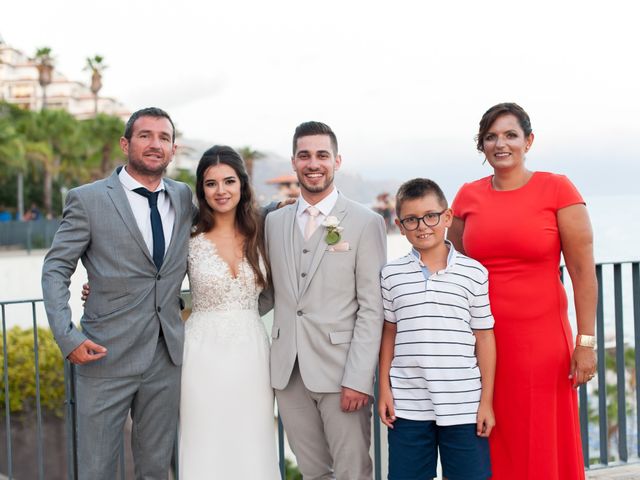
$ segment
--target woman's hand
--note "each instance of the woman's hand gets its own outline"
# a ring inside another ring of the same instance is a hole
[[[594,335],[597,301],[597,283],[593,253],[593,236],[590,222],[585,205],[577,204],[560,209],[557,213],[558,226],[561,239],[562,251],[573,286],[577,328],[578,334]],[[569,377],[576,388],[590,380],[595,375],[596,367],[596,357],[593,348],[581,346],[576,346],[571,359],[571,364]]]
[[[596,356],[594,349],[589,347],[576,346],[573,353],[571,361],[571,369],[569,377],[573,382],[574,388],[586,383],[594,377],[597,365]]]

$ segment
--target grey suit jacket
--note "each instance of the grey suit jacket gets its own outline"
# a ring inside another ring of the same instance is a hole
[[[192,195],[188,185],[164,178],[166,190],[176,214],[171,240],[160,271],[157,270],[137,225],[125,192],[118,178],[119,167],[110,177],[72,190],[68,193],[62,221],[44,262],[42,281],[45,308],[53,334],[65,357],[87,338],[107,348],[108,352],[104,358],[78,367],[78,374],[97,377],[115,377],[141,374],[149,367],[155,351],[161,324],[167,347],[174,364],[180,365],[182,361],[184,331],[180,313],[180,287],[186,273],[188,242],[193,215]],[[86,270],[91,289],[81,321],[82,331],[77,330],[71,320],[71,311],[68,303],[70,279],[80,258]]]
[[[300,289],[298,279],[301,273],[296,271],[295,255],[300,253],[293,251],[293,232],[298,226],[295,219],[297,204],[286,206],[268,215],[266,219],[266,241],[273,279],[272,298],[268,293],[263,299],[263,305],[274,302],[271,357],[271,379],[273,388],[284,389],[288,383],[296,358],[306,387],[312,391],[322,393],[340,392],[342,386],[372,395],[383,321],[383,312],[380,291],[379,273],[386,260],[386,235],[382,217],[363,206],[340,195],[331,214],[340,220],[342,241],[350,243],[348,252],[329,251],[323,234]]]

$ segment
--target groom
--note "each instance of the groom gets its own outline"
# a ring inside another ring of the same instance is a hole
[[[80,480],[114,480],[124,424],[130,410],[132,419],[132,443],[136,479],[158,480],[167,478],[177,423],[184,332],[180,312],[180,286],[186,273],[188,241],[193,214],[192,195],[188,186],[162,177],[175,152],[175,128],[168,114],[158,108],[147,108],[134,113],[129,120],[119,144],[129,161],[106,179],[71,190],[68,194],[62,222],[44,262],[42,280],[45,307],[53,334],[64,356],[77,366],[78,467]],[[68,301],[70,280],[79,259],[86,269],[92,292],[86,302],[80,331],[73,325]]]
[[[328,125],[318,122],[306,122],[297,127],[294,135],[292,164],[300,183],[301,195],[298,202],[269,214],[266,220],[266,240],[273,278],[275,306],[271,354],[271,378],[283,423],[304,480],[326,479],[351,480],[369,479],[373,476],[370,454],[371,397],[383,322],[383,314],[380,293],[379,272],[386,259],[386,238],[383,217],[345,197],[334,187],[334,174],[341,164],[336,137]]]

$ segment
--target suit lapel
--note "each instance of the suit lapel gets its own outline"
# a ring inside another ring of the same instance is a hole
[[[327,245],[324,239],[325,235],[324,231],[321,232],[322,237],[319,242],[314,253],[314,254],[306,280],[298,298],[301,298],[305,293],[324,256],[328,246]],[[340,193],[339,196],[334,207],[330,213],[330,216],[336,216],[338,219],[341,224],[347,213],[347,201]],[[324,230],[325,227],[320,226],[317,228]]]
[[[149,261],[153,264],[153,260],[149,251],[145,243],[134,216],[129,202],[118,176],[119,171],[123,167],[119,167],[107,180],[107,193],[111,199],[117,212],[122,219],[126,227]]]
[[[175,184],[166,181],[166,178],[164,182],[166,192],[168,196],[175,213],[170,244],[167,248],[164,258],[163,265],[165,265],[172,254],[174,249],[172,247],[176,242],[176,233],[181,221],[182,211],[181,200]]]
[[[299,252],[294,252],[293,241],[294,228],[299,228],[296,222],[296,214],[298,206],[298,202],[292,205],[284,208],[289,208],[284,217],[283,233],[282,244],[284,246],[285,258],[285,262],[292,291],[294,292],[296,298],[298,298],[298,285],[296,268],[295,263],[295,255],[299,254]]]

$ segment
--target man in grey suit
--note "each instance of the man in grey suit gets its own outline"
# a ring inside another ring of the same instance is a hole
[[[294,134],[292,163],[301,187],[301,196],[297,203],[282,208],[268,215],[266,221],[266,239],[273,279],[274,322],[272,331],[271,380],[289,441],[305,480],[327,479],[352,480],[372,478],[372,463],[369,455],[371,414],[371,398],[383,321],[379,273],[386,259],[386,236],[382,217],[367,208],[344,197],[334,187],[334,173],[342,165],[335,135],[327,125],[317,122],[307,122],[299,125]]]
[[[193,214],[192,194],[188,186],[162,177],[175,152],[175,128],[168,114],[158,108],[147,108],[134,113],[129,120],[119,144],[129,160],[108,178],[73,189],[68,193],[62,222],[44,262],[42,280],[45,307],[53,334],[64,356],[77,366],[78,464],[80,480],[114,479],[124,423],[130,410],[132,419],[132,443],[136,479],[167,479],[177,423],[184,332],[180,312],[180,287],[186,272],[188,241]],[[73,325],[68,300],[70,279],[80,259],[86,269],[92,292],[86,302],[80,331]]]

